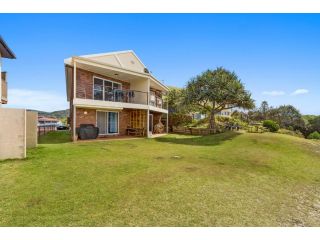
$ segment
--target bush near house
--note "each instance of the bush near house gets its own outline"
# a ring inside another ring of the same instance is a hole
[[[174,113],[169,115],[169,127],[172,129],[173,126],[185,126],[192,123],[192,117],[189,115],[182,113]]]
[[[266,120],[264,121],[263,122],[263,127],[267,128],[270,132],[277,132],[279,129],[280,128],[278,124],[275,122],[271,120]]]
[[[316,131],[314,131],[314,132],[308,135],[308,139],[320,139],[320,133]]]

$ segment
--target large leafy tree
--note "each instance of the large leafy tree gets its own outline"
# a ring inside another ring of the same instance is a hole
[[[184,90],[183,88],[173,87],[170,86],[167,94],[165,97],[165,101],[168,102],[168,107],[169,113],[185,112],[185,107],[183,103]]]
[[[184,104],[184,99],[185,89],[176,87],[169,87],[169,90],[164,99],[168,104],[169,120],[169,129],[172,129],[173,126],[185,125],[190,123],[192,122],[192,118],[190,114],[187,114],[195,110],[191,107],[192,106]]]
[[[303,129],[305,126],[305,124],[301,114],[298,109],[297,109],[291,105],[283,105],[277,108],[270,109],[269,114],[271,119],[278,122],[281,127],[286,128],[292,127],[294,129]]]
[[[254,101],[251,97],[251,95],[245,88],[241,81],[235,73],[227,70],[221,67],[214,70],[208,70],[197,76],[189,81],[186,88],[185,97],[185,103],[199,108],[203,112],[207,112],[210,116],[210,123],[209,127],[215,130],[215,114],[219,113],[224,109],[236,108],[240,108],[249,109],[254,108]]]

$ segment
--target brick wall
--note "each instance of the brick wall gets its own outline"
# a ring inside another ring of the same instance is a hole
[[[82,124],[94,124],[96,127],[96,111],[95,109],[91,109],[77,108],[76,113],[76,127],[79,127],[81,123]],[[127,128],[130,124],[130,112],[133,110],[129,109],[123,109],[123,110],[119,112],[119,135],[121,135],[123,136],[127,134],[126,131]],[[86,110],[87,114],[83,114]]]
[[[153,114],[153,126],[159,122],[159,117],[161,120],[162,113],[154,112],[150,113]]]
[[[88,71],[81,69],[78,68],[76,73],[77,79],[76,83],[77,85],[76,94],[77,98],[80,98],[93,99],[93,76],[95,76],[100,77],[104,79],[109,80],[123,84],[122,85],[122,89],[126,90],[130,88],[130,84],[126,82],[112,78],[101,75]]]
[[[123,109],[119,114],[119,134],[122,135],[126,135],[126,130],[127,128],[130,124],[130,114],[131,110],[127,109]]]
[[[81,123],[82,124],[94,124],[96,127],[96,111],[95,109],[91,109],[77,108],[76,111],[76,127],[79,127]],[[85,111],[88,114],[84,114]]]

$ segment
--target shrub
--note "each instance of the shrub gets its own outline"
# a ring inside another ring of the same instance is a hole
[[[267,120],[263,121],[263,126],[269,130],[271,132],[277,132],[279,129],[279,125],[275,122],[271,120]]]
[[[291,126],[290,125],[287,129],[291,131],[294,131],[294,128]]]
[[[292,136],[304,138],[304,136],[299,130],[293,131],[286,129],[280,129],[279,128],[278,133],[283,134],[290,135]]]
[[[320,133],[316,131],[314,131],[314,132],[309,134],[308,137],[308,139],[320,139]]]
[[[172,114],[169,114],[169,125],[170,127],[175,126],[185,126],[192,123],[192,117],[188,115],[184,114],[176,113]]]

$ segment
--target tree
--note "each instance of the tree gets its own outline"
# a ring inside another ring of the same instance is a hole
[[[169,87],[169,90],[166,96],[165,97],[165,102],[168,102],[168,110],[170,113],[174,113],[178,112],[182,110],[181,108],[183,104],[183,95],[184,89],[176,87]]]
[[[291,126],[294,130],[302,130],[305,126],[305,124],[301,114],[300,114],[299,110],[294,107],[291,105],[282,105],[282,106],[270,110],[270,119],[274,120],[275,121],[283,128],[287,128]]]
[[[215,70],[208,70],[197,76],[189,81],[187,85],[184,100],[185,98],[185,103],[198,108],[210,115],[210,122],[209,127],[215,130],[215,114],[219,113],[224,109],[228,109],[237,107],[239,108],[250,109],[254,107],[254,102],[251,98],[251,94],[245,89],[241,81],[236,74],[225,69],[220,67]]]
[[[233,111],[231,115],[232,117],[240,120],[244,122],[249,123],[249,114],[243,111],[236,110],[234,111]]]
[[[263,101],[261,104],[259,111],[260,111],[262,119],[265,120],[267,119],[268,113],[270,109],[267,101]]]
[[[309,120],[310,128],[311,129],[313,130],[311,131],[316,131],[320,132],[320,116],[315,116],[315,117]]]
[[[169,90],[166,96],[165,95],[164,101],[168,103],[168,122],[169,130],[172,131],[174,125],[175,126],[186,125],[191,123],[192,121],[192,116],[188,113],[194,110],[194,109],[184,103],[184,99],[185,89],[176,87],[169,87]]]
[[[185,98],[185,90],[184,88],[172,87],[170,86],[167,94],[164,99],[165,102],[168,102],[168,108],[169,114],[172,113],[179,113],[184,114],[188,113],[192,111],[200,111],[197,107],[186,104],[184,100]]]

